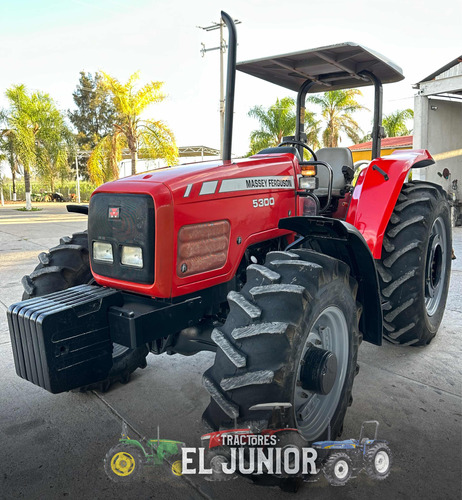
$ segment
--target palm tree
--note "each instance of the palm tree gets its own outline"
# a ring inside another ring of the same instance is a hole
[[[16,201],[16,177],[19,173],[19,168],[17,156],[15,149],[15,146],[12,134],[8,133],[8,129],[0,132],[0,160],[7,161],[9,165],[11,172],[12,180],[12,184],[13,200]]]
[[[250,154],[254,154],[263,149],[276,146],[283,141],[283,137],[293,135],[296,127],[296,114],[294,109],[295,103],[293,98],[286,97],[281,100],[277,99],[275,104],[266,109],[260,105],[252,107],[248,113],[249,117],[256,118],[260,123],[260,129],[252,131],[250,135]],[[315,118],[315,113],[305,112],[305,128],[307,135],[308,144],[315,148],[319,147],[318,135],[320,130],[319,123]]]
[[[74,149],[74,137],[72,133],[65,122],[64,116],[56,107],[53,101],[49,97],[42,102],[42,111],[43,115],[41,119],[40,128],[36,137],[36,172],[39,177],[47,183],[52,191],[54,191],[54,183],[58,176],[63,180],[69,174],[69,166],[68,159],[72,150]]]
[[[31,210],[30,176],[32,169],[36,169],[37,173],[48,181],[53,189],[53,180],[57,170],[62,169],[67,163],[68,145],[63,139],[69,132],[62,116],[51,97],[47,93],[37,92],[29,93],[24,85],[16,85],[5,91],[10,105],[6,121],[8,127],[2,130],[2,135],[10,138],[17,159],[24,169],[24,175],[26,198],[26,209]]]
[[[23,165],[26,199],[26,209],[31,211],[30,173],[32,168],[35,165],[37,157],[36,152],[36,136],[40,128],[38,124],[38,119],[40,114],[40,97],[37,93],[29,95],[24,85],[16,85],[6,90],[6,96],[10,104],[10,109],[7,120],[7,128],[2,131],[3,135],[11,138],[19,161]]]
[[[321,107],[321,114],[326,123],[326,127],[323,133],[323,143],[325,147],[337,147],[340,141],[340,135],[343,131],[355,144],[360,141],[361,130],[358,124],[351,116],[354,112],[365,109],[362,105],[357,102],[356,97],[363,94],[357,89],[350,89],[346,90],[335,90],[326,92],[320,96],[317,95],[309,96],[307,100]]]
[[[132,175],[136,174],[136,165],[138,157],[155,158],[163,158],[170,164],[176,163],[178,152],[173,133],[163,122],[150,119],[142,119],[141,115],[149,105],[163,101],[166,96],[161,92],[162,82],[150,81],[137,91],[134,86],[139,77],[139,73],[135,72],[128,80],[126,84],[122,84],[116,79],[107,74],[103,73],[105,86],[111,94],[117,112],[117,116],[112,133],[108,134],[99,141],[88,160],[88,169],[91,179],[99,184],[118,177],[118,164],[122,158],[122,150],[128,148],[131,158]]]
[[[414,114],[412,109],[408,108],[403,110],[398,110],[384,116],[382,122],[382,124],[385,130],[387,137],[394,137],[410,135],[411,131],[406,126],[406,121],[413,118]]]

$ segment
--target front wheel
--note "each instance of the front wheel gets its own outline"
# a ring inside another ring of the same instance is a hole
[[[340,452],[333,454],[329,457],[324,465],[323,472],[329,483],[334,486],[342,486],[346,484],[352,475],[352,462],[350,458],[346,453]]]
[[[451,266],[452,238],[449,205],[445,194],[441,187],[431,183],[414,181],[404,185],[388,224],[383,242],[382,257],[377,263],[381,292],[384,303],[384,337],[392,343],[418,346],[428,344],[436,334],[443,317],[448,292]]]
[[[171,471],[173,475],[177,477],[182,476],[183,472],[182,457],[182,453],[176,453],[178,454],[171,455],[169,458],[169,463],[170,471]]]
[[[229,292],[230,312],[225,324],[213,331],[212,337],[218,347],[214,365],[204,374],[203,382],[212,399],[204,414],[205,424],[214,429],[239,427],[267,429],[272,411],[252,409],[257,404],[291,403],[291,407],[284,418],[283,424],[297,429],[308,442],[326,439],[330,425],[333,437],[340,435],[347,406],[353,401],[351,396],[360,337],[358,324],[361,308],[356,302],[357,283],[350,275],[348,266],[336,259],[306,249],[299,249],[289,252],[271,252],[267,254],[265,265],[252,264],[247,269],[247,281],[241,292]]]
[[[218,446],[211,449],[206,450],[205,461],[206,469],[210,469],[213,472],[209,475],[205,476],[205,481],[227,481],[235,478],[237,474],[228,474],[224,472],[223,467],[225,466],[229,467],[231,459],[230,456],[230,451],[224,447]]]

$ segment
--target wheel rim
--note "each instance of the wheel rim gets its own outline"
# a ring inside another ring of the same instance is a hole
[[[439,308],[444,289],[444,280],[448,263],[447,248],[447,240],[444,222],[442,218],[438,217],[433,223],[428,246],[425,273],[425,304],[428,316],[433,316]]]
[[[111,461],[111,468],[114,473],[115,474],[122,477],[128,476],[134,471],[136,463],[134,457],[130,453],[124,452],[117,452],[113,457]]]
[[[336,478],[341,480],[345,479],[348,475],[349,469],[348,463],[344,460],[342,459],[338,461],[337,461],[334,467],[334,474]]]
[[[174,475],[179,476],[183,475],[182,474],[182,462],[181,460],[177,460],[172,464],[171,469]]]
[[[294,403],[293,407],[295,420],[299,430],[308,441],[313,441],[325,430],[333,416],[339,402],[346,376],[349,353],[348,328],[346,319],[343,312],[337,306],[330,306],[321,313],[313,324],[299,358],[296,371],[297,375],[294,391]],[[326,395],[321,395],[305,390],[301,386],[301,375],[302,361],[306,353],[312,346],[328,350],[335,354],[338,364],[336,379],[331,391]]]
[[[377,472],[381,474],[386,473],[389,467],[389,463],[390,463],[388,454],[384,451],[383,450],[378,452],[375,456],[374,461],[375,468]]]

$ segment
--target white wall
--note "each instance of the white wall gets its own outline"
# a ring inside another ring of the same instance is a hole
[[[413,178],[437,183],[443,186],[446,190],[451,191],[451,182],[458,179],[458,199],[462,198],[462,100],[443,100],[435,97],[415,96],[414,141],[413,148],[418,149],[428,149],[436,161],[436,165],[413,171]],[[452,175],[447,181],[437,174],[447,167]]]

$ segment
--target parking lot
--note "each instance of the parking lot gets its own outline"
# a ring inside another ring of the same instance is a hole
[[[213,362],[213,353],[201,353],[192,357],[148,355],[148,367],[134,373],[128,385],[117,384],[107,393],[68,393],[53,395],[18,377],[15,372],[5,312],[9,305],[21,299],[21,278],[35,267],[38,253],[58,244],[60,237],[86,228],[86,217],[67,213],[63,204],[44,204],[40,212],[22,213],[9,206],[0,209],[0,434],[2,445],[2,470],[0,474],[0,498],[172,498],[185,499],[208,498],[261,498],[266,500],[295,497],[276,488],[259,487],[242,478],[224,482],[207,482],[200,476],[174,477],[166,467],[146,467],[141,478],[126,486],[111,482],[104,472],[103,459],[106,453],[119,440],[122,418],[130,424],[133,437],[156,438],[159,424],[161,437],[183,441],[190,447],[199,446],[202,432],[201,415],[208,402],[208,395],[201,385],[202,374]],[[305,484],[297,494],[298,498],[387,499],[461,499],[462,446],[461,442],[462,260],[462,228],[454,228],[454,250],[459,259],[454,260],[447,309],[437,337],[425,348],[405,348],[384,344],[382,348],[362,343],[359,359],[361,368],[353,390],[354,401],[346,416],[343,438],[358,438],[362,421],[374,419],[380,421],[379,438],[389,440],[394,460],[390,476],[384,481],[370,480],[363,471],[343,487],[331,487],[321,474]]]

